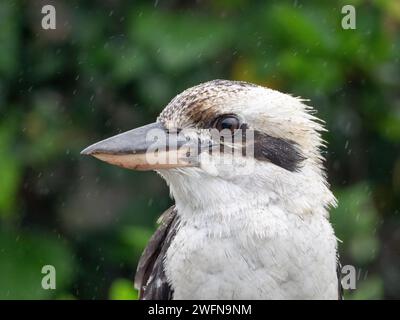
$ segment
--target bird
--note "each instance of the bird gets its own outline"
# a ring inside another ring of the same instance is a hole
[[[251,300],[342,299],[337,241],[328,213],[338,203],[328,184],[323,154],[326,144],[322,137],[326,124],[317,117],[315,109],[306,104],[307,100],[248,82],[217,79],[199,84],[180,93],[167,104],[154,123],[125,132],[91,145],[81,152],[117,166],[135,170],[154,170],[166,181],[175,204],[161,215],[158,228],[149,241],[139,261],[134,283],[142,300],[219,299],[227,300],[246,299]]]

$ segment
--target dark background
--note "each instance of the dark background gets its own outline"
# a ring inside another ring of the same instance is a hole
[[[114,299],[135,298],[132,281],[139,256],[155,226],[156,217],[172,204],[165,183],[155,173],[127,171],[78,154],[83,148],[96,141],[154,120],[171,98],[184,89],[201,82],[217,78],[249,81],[310,99],[309,103],[317,108],[319,117],[326,121],[329,132],[323,135],[329,144],[326,154],[329,179],[340,206],[330,213],[338,237],[343,241],[340,246],[342,264],[355,265],[358,274],[357,289],[345,293],[348,298],[364,299],[400,298],[400,149],[400,1],[250,1],[244,0],[196,1],[2,1],[0,8],[0,299],[57,299]],[[54,4],[57,14],[57,30],[43,30],[41,9],[44,4]],[[343,30],[341,9],[344,4],[354,4],[357,15],[357,30]],[[57,273],[57,290],[43,290],[41,268],[47,264],[55,265]]]

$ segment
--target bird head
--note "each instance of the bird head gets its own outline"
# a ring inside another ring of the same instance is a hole
[[[112,164],[136,170],[155,170],[161,174],[170,185],[171,191],[177,202],[188,203],[197,207],[224,201],[234,201],[234,198],[265,199],[272,201],[282,200],[297,207],[301,205],[303,211],[311,210],[316,205],[324,207],[334,204],[335,200],[328,188],[322,164],[323,160],[320,152],[323,142],[320,134],[324,129],[321,121],[313,115],[313,109],[305,105],[303,100],[267,88],[244,82],[221,80],[213,80],[188,89],[175,97],[162,111],[156,122],[118,135],[91,145],[81,152]]]

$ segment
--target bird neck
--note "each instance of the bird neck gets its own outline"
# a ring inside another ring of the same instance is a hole
[[[314,215],[324,217],[328,216],[327,207],[335,201],[334,197],[327,187],[324,178],[313,171],[303,171],[297,175],[293,174],[289,176],[283,171],[280,177],[276,175],[276,170],[269,173],[267,169],[262,172],[269,177],[270,181],[264,177],[249,176],[240,178],[240,181],[227,180],[220,177],[207,175],[197,171],[186,171],[166,172],[160,172],[170,186],[171,193],[175,200],[181,221],[199,225],[204,224],[209,225],[213,222],[224,222],[232,221],[236,223],[256,224],[259,219],[270,220],[272,215],[279,215],[303,217]]]

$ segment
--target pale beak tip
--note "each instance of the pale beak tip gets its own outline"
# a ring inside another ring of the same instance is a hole
[[[81,155],[92,155],[94,150],[93,150],[92,146],[88,146],[90,147],[87,147],[80,152]]]

